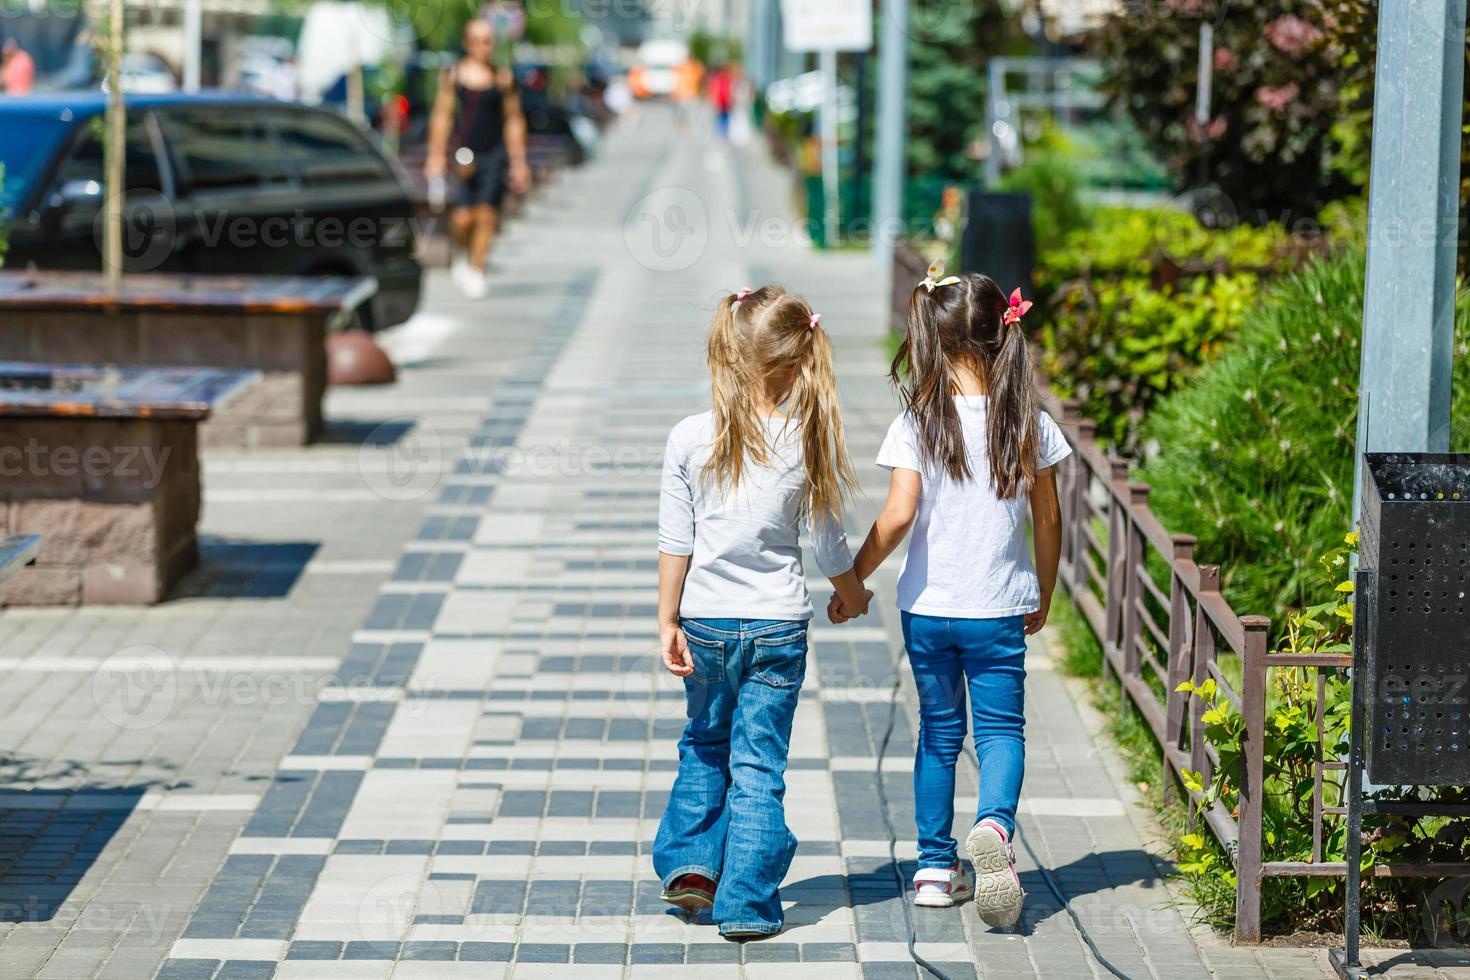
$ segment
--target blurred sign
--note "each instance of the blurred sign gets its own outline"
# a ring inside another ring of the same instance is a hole
[[[481,16],[491,24],[497,37],[504,40],[515,41],[519,40],[524,36],[526,25],[526,16],[524,8],[518,3],[508,2],[493,2],[486,5]]]
[[[785,48],[795,53],[818,51],[868,51],[872,45],[872,13],[870,0],[781,0]]]

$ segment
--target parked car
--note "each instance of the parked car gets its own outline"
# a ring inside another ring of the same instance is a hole
[[[401,323],[416,310],[422,272],[415,255],[414,210],[402,173],[364,131],[330,110],[235,94],[128,95],[124,213],[124,265],[127,270],[224,274],[373,275],[381,288],[363,314],[364,326],[374,329]],[[101,93],[69,93],[0,99],[0,166],[0,220],[9,222],[8,268],[91,269],[100,268],[101,212],[104,196],[103,148],[93,123],[105,110]]]

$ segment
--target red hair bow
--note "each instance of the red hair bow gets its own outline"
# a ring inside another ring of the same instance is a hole
[[[1033,305],[1032,301],[1022,299],[1021,291],[1018,286],[1010,295],[1008,305],[1003,314],[1003,323],[1007,326],[1018,323]]]

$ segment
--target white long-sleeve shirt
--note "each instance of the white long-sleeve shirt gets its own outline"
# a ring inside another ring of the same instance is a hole
[[[737,489],[722,488],[702,473],[714,438],[713,412],[687,417],[675,426],[668,439],[662,472],[658,548],[664,554],[692,557],[679,608],[681,617],[786,620],[810,620],[814,612],[806,587],[798,531],[805,525],[819,570],[830,578],[851,569],[853,560],[840,520],[814,521],[807,512],[804,454],[796,424],[780,417],[766,420],[770,451],[769,465],[746,463]]]

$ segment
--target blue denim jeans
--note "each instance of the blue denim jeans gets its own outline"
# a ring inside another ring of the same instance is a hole
[[[958,846],[951,832],[954,818],[955,767],[966,733],[966,701],[968,697],[979,770],[979,803],[975,822],[992,817],[1012,836],[1024,771],[1024,616],[983,619],[960,619],[919,615],[902,613],[902,627],[919,700],[919,733],[913,772],[920,867],[949,867],[957,861]]]
[[[695,669],[685,681],[689,721],[678,746],[681,765],[654,843],[653,867],[666,887],[681,874],[696,873],[718,882],[712,918],[722,932],[778,932],[784,923],[779,890],[798,843],[784,821],[784,782],[793,718],[806,667],[807,623],[792,621],[714,619],[682,621]]]

